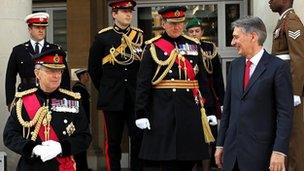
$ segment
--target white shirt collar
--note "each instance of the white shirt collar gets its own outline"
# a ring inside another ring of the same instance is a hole
[[[40,47],[43,47],[44,45],[45,40],[44,39],[38,42]],[[32,39],[30,39],[30,42],[34,49],[36,42],[37,41],[35,41]]]
[[[290,8],[286,10],[281,14],[279,19],[281,20],[287,12],[288,12],[294,9],[292,8]]]
[[[256,66],[261,58],[264,52],[264,51],[263,47],[258,53],[251,58],[250,57],[250,61],[252,62],[252,64]],[[249,59],[246,59],[246,63],[248,60]]]

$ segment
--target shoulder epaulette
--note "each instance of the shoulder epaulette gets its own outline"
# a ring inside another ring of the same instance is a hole
[[[16,92],[15,97],[19,98],[29,94],[33,93],[37,91],[37,88],[31,88],[33,89],[29,89],[21,92]]]
[[[200,44],[200,41],[198,39],[188,36],[184,34],[181,36],[185,37],[185,38],[195,42],[195,43]]]
[[[99,31],[98,34],[105,32],[114,28],[111,26],[110,27],[104,28]]]
[[[142,33],[144,32],[140,29],[136,27],[131,26],[131,29],[135,30]]]
[[[59,87],[59,92],[63,93],[64,94],[68,95],[76,99],[80,99],[81,97],[80,93],[76,93],[69,90],[64,89],[60,88]]]
[[[148,44],[150,44],[155,41],[162,37],[161,35],[157,35],[157,36],[149,40],[145,41],[146,46]]]

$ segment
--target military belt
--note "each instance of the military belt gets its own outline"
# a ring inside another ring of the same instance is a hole
[[[157,84],[153,86],[153,88],[158,89],[169,89],[173,88],[180,89],[190,89],[199,88],[199,85],[197,80],[163,80]]]

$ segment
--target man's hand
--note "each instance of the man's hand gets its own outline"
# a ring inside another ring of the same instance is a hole
[[[214,153],[215,161],[215,162],[218,167],[218,168],[222,168],[223,166],[223,157],[224,149],[222,148],[216,148],[215,155]]]
[[[150,123],[148,119],[146,118],[140,118],[142,119],[137,119],[135,122],[136,126],[141,129],[150,129],[148,130],[152,129],[150,127]]]
[[[285,163],[284,165],[285,160],[285,156],[282,154],[275,152],[273,152],[271,156],[269,169],[271,170],[269,171],[285,171]]]
[[[46,147],[47,149],[48,147],[48,151],[47,152],[40,155],[42,161],[44,162],[50,160],[54,158],[58,155],[62,153],[62,148],[59,142],[58,142],[51,140],[47,140],[49,141],[42,142],[42,146]]]
[[[211,126],[213,126],[217,125],[217,119],[215,115],[211,115],[207,116],[208,121]]]

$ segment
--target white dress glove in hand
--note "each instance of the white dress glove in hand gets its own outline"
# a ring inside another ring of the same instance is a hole
[[[300,96],[296,95],[293,96],[294,98],[293,97],[294,101],[294,107],[295,107],[301,104],[301,100]]]
[[[211,115],[207,116],[208,121],[211,126],[213,126],[217,125],[217,119],[215,115]]]
[[[150,127],[150,123],[148,119],[146,118],[140,118],[142,119],[137,119],[135,122],[136,126],[141,129],[150,129],[148,130],[152,129]]]
[[[42,144],[43,146],[48,148],[48,151],[43,154],[41,154],[41,160],[44,162],[50,160],[54,158],[58,155],[62,153],[62,149],[60,143],[52,140],[47,140],[49,141],[42,142]]]
[[[32,153],[37,156],[41,156],[43,154],[47,152],[48,148],[48,147],[41,145],[37,145],[33,148]]]

